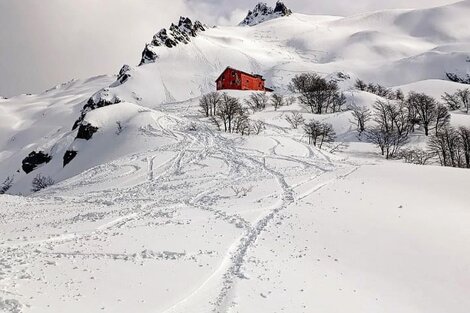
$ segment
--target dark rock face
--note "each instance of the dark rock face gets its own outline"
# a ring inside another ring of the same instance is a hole
[[[82,123],[79,127],[77,137],[76,135],[76,139],[82,139],[89,140],[92,138],[93,134],[97,132],[98,131],[98,127],[95,127],[91,125],[92,124],[86,122],[82,122]]]
[[[45,153],[41,151],[37,152],[33,150],[22,162],[22,168],[25,173],[28,174],[35,170],[38,166],[49,162],[52,158],[52,157]]]
[[[470,84],[470,76],[468,73],[465,78],[457,75],[458,74],[452,73],[446,73],[446,75],[448,78],[450,80],[454,82],[465,84]]]
[[[63,159],[63,167],[65,167],[76,157],[78,153],[77,151],[70,150],[65,152]]]
[[[140,66],[144,64],[151,63],[155,62],[156,59],[158,59],[158,55],[153,51],[151,49],[152,46],[150,44],[146,44],[146,46],[143,51],[142,53],[142,57],[139,66]]]
[[[192,22],[192,20],[186,17],[181,17],[177,25],[173,23],[168,29],[162,29],[156,34],[155,34],[151,43],[147,44],[142,54],[140,65],[155,62],[158,58],[158,56],[154,49],[156,47],[162,47],[173,48],[181,44],[188,44],[191,40],[192,37],[196,37],[198,33],[206,30],[206,27],[199,21]]]
[[[119,72],[118,77],[116,82],[111,85],[111,87],[115,87],[119,85],[124,84],[131,76],[131,74],[129,72],[131,71],[131,67],[128,65],[124,65]]]
[[[238,25],[243,26],[254,26],[269,20],[280,17],[292,15],[292,11],[281,1],[277,1],[275,8],[268,7],[266,3],[261,2],[256,5],[254,9],[249,11],[247,17]]]
[[[283,2],[279,1],[277,1],[274,11],[275,14],[279,14],[281,16],[288,16],[292,14],[292,11],[288,8],[287,7]]]
[[[73,125],[72,130],[75,130],[83,121],[87,113],[96,109],[99,108],[111,105],[122,102],[119,98],[111,93],[109,88],[104,88],[91,97],[87,102],[81,111],[81,115]]]

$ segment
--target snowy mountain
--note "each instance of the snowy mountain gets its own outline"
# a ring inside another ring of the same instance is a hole
[[[252,11],[250,10],[247,15],[245,19],[238,26],[254,26],[269,20],[274,19],[280,17],[292,15],[292,11],[282,2],[278,1],[274,9],[270,7],[265,3],[258,3]]]
[[[470,30],[467,26],[470,13],[470,1],[421,10],[387,10],[347,17],[294,14],[280,1],[272,8],[260,2],[238,26],[209,26],[186,17],[150,37],[137,66],[124,65],[116,75],[69,81],[37,95],[24,95],[0,100],[0,182],[10,182],[6,194],[0,196],[0,312],[254,312],[467,312],[470,275],[469,265],[468,189],[470,178],[465,170],[407,165],[397,161],[383,161],[370,143],[359,142],[350,111],[318,116],[307,112],[298,101],[277,110],[270,107],[249,117],[254,121],[262,121],[265,128],[260,134],[246,137],[219,132],[200,112],[199,103],[201,96],[215,90],[215,80],[227,66],[265,76],[267,86],[288,97],[294,96],[287,87],[295,75],[312,71],[337,82],[349,103],[371,108],[379,96],[352,88],[357,78],[407,92],[424,92],[439,99],[443,93],[470,87],[464,81],[470,74]],[[293,113],[331,123],[339,140],[347,146],[320,150],[308,144],[301,129],[292,129],[284,117]],[[40,174],[56,183],[33,195],[31,182]],[[451,124],[470,126],[470,115],[452,111]],[[244,101],[251,93],[231,90],[228,94]],[[422,133],[413,135],[413,145],[425,144]]]

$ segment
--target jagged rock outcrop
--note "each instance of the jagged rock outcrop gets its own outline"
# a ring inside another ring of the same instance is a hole
[[[447,78],[452,81],[455,82],[465,84],[470,84],[470,75],[468,74],[465,75],[467,76],[460,76],[454,73],[446,73]]]
[[[254,9],[249,11],[247,17],[238,25],[243,26],[254,26],[269,20],[280,17],[292,15],[292,11],[281,1],[277,1],[275,8],[270,7],[265,3],[261,2],[256,5]]]
[[[154,47],[150,44],[146,44],[145,48],[142,53],[142,57],[139,66],[144,64],[151,63],[155,62],[156,59],[158,59],[158,57],[157,53],[152,50],[152,47]]]
[[[142,54],[140,65],[154,62],[158,59],[158,55],[154,49],[157,47],[162,47],[173,48],[180,44],[187,44],[191,41],[191,37],[196,37],[198,33],[206,30],[206,27],[199,21],[192,22],[192,20],[186,17],[181,17],[177,25],[173,23],[168,29],[162,29],[156,34],[155,34],[151,43],[147,44]]]
[[[122,102],[122,100],[118,97],[112,93],[111,93],[109,88],[104,88],[92,96],[87,102],[81,111],[81,115],[73,125],[72,130],[74,130],[81,125],[87,113],[98,108],[104,107],[110,105]]]
[[[78,152],[73,150],[67,150],[63,157],[63,167],[65,167],[77,156]]]
[[[131,67],[128,65],[123,65],[123,66],[120,70],[118,76],[117,81],[110,86],[111,87],[115,87],[119,85],[123,84],[131,77],[130,70],[131,72]]]
[[[82,122],[78,129],[78,133],[77,134],[76,139],[82,139],[89,140],[92,138],[93,134],[97,132],[99,128],[94,126],[87,122]]]
[[[33,150],[22,162],[22,168],[25,173],[28,174],[35,170],[39,165],[45,164],[49,162],[52,158],[52,157],[42,151],[37,152]]]

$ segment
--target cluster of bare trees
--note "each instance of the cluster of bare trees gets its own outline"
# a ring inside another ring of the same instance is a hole
[[[245,101],[246,106],[253,112],[258,112],[266,109],[267,105],[270,103],[276,112],[280,107],[292,105],[296,98],[290,97],[286,97],[280,94],[273,93],[270,97],[265,93],[252,93]]]
[[[442,166],[470,168],[470,128],[466,127],[454,128],[450,126],[450,118],[449,109],[467,109],[467,102],[470,95],[465,91],[460,90],[456,93],[451,95],[446,93],[443,97],[445,104],[441,104],[435,99],[425,94],[412,92],[403,100],[378,100],[370,111],[367,107],[352,106],[351,110],[359,133],[365,133],[367,139],[378,146],[385,158],[400,158],[410,163],[421,164],[427,164],[437,156]],[[427,149],[401,149],[407,142],[411,133],[415,131],[416,127],[420,127],[429,140]]]
[[[303,73],[305,74],[296,75],[292,80],[289,86],[290,91],[301,95],[298,98],[301,104],[303,104],[311,113],[318,114],[323,114],[339,112],[343,110],[343,108],[347,101],[345,96],[341,91],[336,81],[329,81],[313,73]]]
[[[464,127],[454,128],[449,125],[442,128],[435,134],[431,136],[428,146],[429,151],[435,155],[437,155],[442,166],[465,168],[470,168],[470,127]]]
[[[466,88],[468,89],[459,90],[453,94],[445,93],[442,97],[442,99],[447,106],[450,110],[461,110],[467,114],[469,114],[470,108],[470,89]]]
[[[359,90],[368,92],[387,99],[390,100],[404,100],[405,96],[402,90],[399,89],[395,90],[395,91],[379,84],[369,83],[367,83],[359,79],[357,79],[355,84],[355,88]]]
[[[397,156],[401,147],[407,143],[410,133],[414,132],[417,126],[422,128],[427,137],[433,129],[436,134],[450,123],[450,115],[448,109],[443,105],[439,104],[435,99],[425,94],[412,92],[403,100],[378,100],[374,105],[372,111],[367,108],[359,106],[350,106],[357,130],[360,134],[365,133],[367,139],[378,146],[381,150],[382,154],[388,159]],[[374,122],[372,128],[368,125],[370,121]]]
[[[247,109],[243,107],[238,98],[232,97],[225,93],[221,93],[214,92],[203,96],[200,100],[200,107],[205,116],[210,118],[213,124],[220,130],[230,133],[239,133],[242,135],[258,134],[266,128],[262,121],[251,121],[249,118],[249,113]],[[251,96],[256,96],[258,105],[262,106],[264,96],[258,98],[258,95],[264,95],[262,94],[254,94]]]
[[[303,125],[304,132],[306,136],[307,136],[309,140],[309,144],[312,144],[320,149],[321,149],[324,143],[329,143],[334,141],[336,136],[335,132],[331,124],[326,123],[312,120]]]
[[[12,187],[13,183],[13,177],[8,176],[4,181],[0,187],[0,194],[4,194]]]

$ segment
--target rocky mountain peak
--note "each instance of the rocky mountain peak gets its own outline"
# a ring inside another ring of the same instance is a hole
[[[197,36],[199,32],[205,31],[207,27],[199,21],[193,22],[189,17],[180,17],[178,24],[172,23],[168,29],[164,28],[155,34],[151,43],[147,44],[142,54],[140,65],[148,63],[153,63],[158,58],[158,54],[154,51],[156,47],[162,47],[173,48],[180,44],[187,44],[192,40],[190,39]]]
[[[276,18],[291,15],[292,11],[281,1],[277,1],[275,8],[270,7],[265,3],[261,2],[256,5],[254,9],[249,11],[247,17],[238,25],[243,26],[254,26],[266,21]]]

